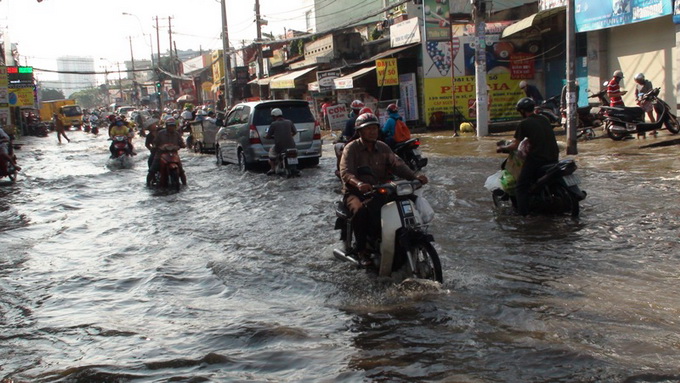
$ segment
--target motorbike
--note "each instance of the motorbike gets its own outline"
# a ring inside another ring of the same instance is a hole
[[[560,103],[559,96],[554,96],[545,100],[540,104],[535,107],[535,113],[541,115],[545,117],[549,120],[551,124],[556,125],[560,125],[561,121]]]
[[[110,157],[111,164],[117,164],[121,168],[128,168],[132,166],[132,158],[131,149],[129,145],[128,137],[119,135],[111,138],[113,142],[113,152],[111,158]]]
[[[579,188],[580,179],[575,173],[577,166],[574,160],[566,159],[553,164],[546,165],[541,168],[541,175],[535,183],[530,187],[530,212],[542,214],[559,214],[570,213],[572,217],[577,218],[580,213],[580,202],[586,198],[587,193]],[[493,203],[496,208],[503,208],[509,202],[513,208],[516,208],[516,201],[514,189],[514,183],[519,174],[522,161],[518,160],[517,152],[512,152],[502,163],[501,170],[488,178],[485,187],[492,192]],[[515,169],[509,169],[511,164]]]
[[[17,170],[12,162],[8,160],[1,158],[0,157],[0,161],[6,161],[7,167],[7,171],[6,173],[1,170],[0,171],[0,178],[8,177],[10,181],[12,183],[16,182],[17,176]],[[12,144],[11,142],[8,144],[10,149],[9,151],[9,155],[16,161],[16,157],[13,152],[12,149]]]
[[[443,279],[441,263],[437,252],[433,245],[434,239],[428,232],[428,226],[433,217],[433,212],[423,197],[416,195],[416,191],[423,185],[418,181],[397,180],[384,184],[374,186],[368,197],[384,204],[380,208],[380,235],[368,234],[367,248],[371,253],[371,259],[379,276],[395,278],[399,277],[425,279],[442,283]],[[356,249],[355,239],[353,234],[351,214],[341,199],[335,203],[336,218],[335,229],[341,232],[340,238],[343,242],[343,249],[333,249],[334,256],[339,260],[348,262],[357,266],[361,265]]]
[[[279,154],[276,160],[275,169],[275,173],[278,174],[284,175],[288,178],[300,176],[300,172],[298,169],[298,153],[296,148],[290,148],[292,149],[287,149]]]
[[[607,92],[606,88],[598,92],[588,96],[589,99],[598,99],[600,102],[600,106],[596,106],[590,105],[577,108],[577,138],[583,138],[587,139],[596,137],[594,129],[602,126],[605,119],[605,110],[601,106],[608,106],[609,102],[606,96]],[[562,122],[566,130],[566,110],[562,110]]]
[[[418,171],[425,167],[428,163],[428,159],[422,156],[422,154],[419,148],[420,142],[418,138],[412,138],[406,141],[396,144],[393,150],[413,171]]]
[[[84,122],[82,126],[82,130],[87,133],[89,133],[91,130],[91,124],[88,122]]]
[[[633,134],[640,135],[650,131],[666,129],[673,134],[680,133],[680,124],[677,118],[671,111],[669,105],[658,97],[661,88],[655,88],[640,96],[640,100],[655,103],[655,109],[659,115],[656,122],[652,122],[648,123],[644,121],[646,112],[640,107],[619,107],[603,106],[606,112],[605,129],[608,135],[612,140],[619,141]]]
[[[186,185],[187,183],[186,176],[183,170],[180,158],[178,152],[180,146],[172,145],[166,145],[155,154],[160,156],[160,166],[158,171],[157,171],[147,179],[147,186],[155,186],[163,188],[170,188],[179,192],[180,185]]]
[[[97,124],[93,124],[92,126],[91,124],[91,128],[90,132],[95,135],[98,135],[99,133],[99,126]]]

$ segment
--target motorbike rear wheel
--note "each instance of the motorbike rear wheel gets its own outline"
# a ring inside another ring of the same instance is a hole
[[[612,131],[612,125],[610,122],[606,122],[605,129],[608,135],[612,140],[619,141],[624,139],[627,135],[626,133],[620,133]]]
[[[443,276],[441,264],[438,254],[431,242],[423,242],[418,244],[414,247],[408,250],[409,255],[415,262],[415,270],[411,270],[414,277],[421,279],[425,279],[443,283]]]
[[[174,169],[169,172],[169,187],[174,190],[179,191],[180,187],[180,182],[179,171],[180,170]]]

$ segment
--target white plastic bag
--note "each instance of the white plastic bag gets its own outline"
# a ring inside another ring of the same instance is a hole
[[[420,214],[421,220],[424,224],[430,223],[434,218],[434,214],[435,214],[433,209],[427,200],[422,196],[422,191],[418,189],[415,193],[417,197],[415,202],[416,208]]]
[[[501,179],[503,172],[504,171],[500,170],[488,177],[484,185],[484,187],[488,190],[492,192],[495,190],[500,189],[502,188]]]

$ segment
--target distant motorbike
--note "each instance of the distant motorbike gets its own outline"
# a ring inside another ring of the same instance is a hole
[[[112,137],[113,152],[110,161],[110,165],[117,165],[121,168],[128,168],[132,166],[132,156],[131,149],[129,145],[128,137],[120,135]]]
[[[651,131],[666,129],[673,134],[680,133],[680,125],[676,116],[671,111],[669,105],[658,97],[661,88],[655,88],[639,97],[642,100],[651,102],[657,105],[657,111],[660,115],[656,122],[648,123],[644,121],[645,115],[645,111],[639,107],[614,107],[608,106],[602,107],[606,110],[605,129],[609,137],[613,140],[618,141],[633,134],[641,134]]]
[[[167,145],[161,148],[160,147],[156,155],[160,155],[160,164],[159,171],[155,172],[147,181],[148,186],[155,186],[163,188],[168,188],[179,191],[181,185],[186,185],[187,183],[186,176],[183,170],[180,158],[178,152],[180,146],[172,145]]]
[[[425,167],[428,162],[427,158],[423,157],[422,153],[419,148],[420,142],[418,138],[412,138],[404,142],[396,144],[393,150],[413,171],[418,171]]]
[[[49,124],[44,122],[34,122],[36,123],[31,123],[28,127],[28,129],[31,135],[39,137],[47,137],[49,132]]]
[[[300,176],[300,172],[298,169],[298,153],[296,148],[290,148],[292,149],[287,149],[279,154],[276,161],[275,168],[275,173],[278,174],[284,175],[288,178]]]
[[[535,113],[541,115],[545,117],[549,120],[551,124],[555,125],[559,125],[561,122],[561,117],[559,96],[554,96],[545,100],[535,107]]]
[[[541,177],[531,186],[530,211],[542,214],[559,214],[570,213],[572,217],[578,217],[580,213],[580,202],[586,198],[587,193],[579,188],[580,178],[574,173],[577,168],[576,163],[570,159],[566,159],[553,164],[546,165],[541,168]],[[514,188],[514,177],[507,171],[506,166],[509,162],[516,163],[517,152],[513,152],[501,165],[502,171],[488,177],[486,186],[491,192],[494,205],[498,208],[510,203],[512,207],[516,209],[516,202]],[[492,179],[506,177],[511,180],[498,182]]]
[[[428,212],[423,215],[425,209],[419,209],[424,200],[418,201],[421,197],[414,193],[423,185],[418,181],[399,180],[375,186],[370,194],[371,202],[380,205],[380,233],[378,237],[369,235],[367,247],[379,276],[427,279],[441,283],[443,279],[441,263],[437,252],[433,245],[434,239],[428,232],[428,225],[434,213]],[[336,218],[335,229],[341,231],[342,249],[334,249],[333,254],[338,259],[359,266],[360,262],[357,252],[352,226],[351,214],[342,200],[335,204]]]

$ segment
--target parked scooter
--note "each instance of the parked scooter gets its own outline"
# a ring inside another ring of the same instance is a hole
[[[535,113],[541,115],[545,117],[549,120],[551,124],[556,125],[560,125],[561,121],[560,105],[559,96],[554,96],[545,100],[535,107]]]
[[[287,149],[279,154],[276,161],[275,168],[275,173],[278,174],[284,175],[288,178],[300,176],[300,172],[298,169],[298,153],[296,148],[290,148],[292,149]]]
[[[574,173],[577,168],[576,163],[570,159],[566,159],[554,164],[546,165],[541,168],[541,176],[530,188],[531,197],[529,210],[534,213],[547,214],[557,214],[570,213],[572,217],[578,217],[580,213],[580,202],[586,198],[587,193],[579,188],[580,178]],[[494,205],[498,208],[505,206],[509,202],[514,209],[516,209],[515,186],[516,177],[519,173],[522,161],[518,160],[517,152],[512,152],[502,164],[501,170],[488,178],[485,187],[491,191]],[[508,167],[509,163],[517,168],[511,172]],[[502,140],[499,144],[505,144]]]
[[[606,97],[607,91],[605,87],[604,89],[597,93],[589,95],[587,99],[598,99],[600,103],[600,106],[596,106],[590,105],[577,108],[577,138],[583,138],[587,139],[596,137],[595,129],[600,127],[603,125],[605,118],[605,111],[602,106],[609,106],[609,101]],[[566,130],[566,110],[562,111],[563,124]]]
[[[436,250],[433,245],[434,239],[428,232],[428,225],[434,216],[432,211],[418,206],[430,207],[421,196],[416,196],[415,191],[423,185],[418,181],[399,180],[380,185],[374,185],[370,194],[372,202],[380,205],[380,234],[377,238],[369,235],[367,247],[371,254],[371,259],[377,270],[379,276],[427,279],[439,282],[443,281],[441,263]],[[335,202],[336,217],[335,229],[341,231],[341,239],[344,245],[343,249],[334,249],[333,253],[336,258],[360,266],[353,231],[350,212],[342,201]]]
[[[616,141],[621,140],[633,134],[644,134],[645,132],[666,129],[673,134],[680,133],[680,124],[676,116],[671,113],[669,105],[658,97],[661,88],[655,88],[640,97],[642,100],[651,102],[656,104],[659,115],[656,122],[648,123],[644,122],[645,112],[641,107],[613,107],[609,106],[603,107],[606,111],[605,128],[608,135],[611,139]]]
[[[413,138],[401,143],[397,143],[393,149],[394,152],[414,171],[418,171],[425,167],[428,163],[428,159],[422,156],[422,154],[419,148],[420,142],[418,138]]]
[[[170,188],[177,191],[180,189],[180,185],[186,185],[187,183],[186,176],[183,170],[180,158],[178,152],[180,146],[174,145],[165,145],[164,147],[160,148],[155,155],[160,155],[160,166],[157,172],[147,179],[147,186],[155,186],[163,188]]]

